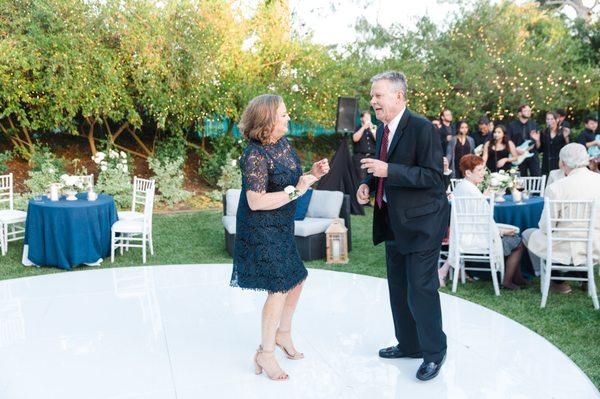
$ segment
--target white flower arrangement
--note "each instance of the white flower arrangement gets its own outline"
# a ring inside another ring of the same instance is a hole
[[[98,152],[93,156],[91,158],[95,163],[99,165],[103,162],[106,157],[106,154],[102,152]]]
[[[60,175],[60,187],[62,191],[67,192],[77,192],[84,189],[83,180],[78,176],[71,176],[66,174]]]
[[[511,169],[508,173],[504,170],[500,170],[499,172],[494,172],[489,174],[489,186],[492,190],[497,191],[503,191],[507,189],[512,189],[515,185],[515,181],[517,177],[515,174],[516,170]]]

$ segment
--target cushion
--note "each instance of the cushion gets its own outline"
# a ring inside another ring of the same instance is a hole
[[[222,217],[222,219],[224,227],[229,234],[236,234],[236,216],[234,215],[227,215]]]
[[[112,224],[111,231],[116,233],[120,232],[121,233],[139,233],[143,232],[144,224],[143,220],[120,220]]]
[[[314,218],[324,218],[329,219],[338,218],[339,216],[343,201],[344,195],[341,191],[313,190],[312,197],[305,217]]]
[[[314,190],[310,189],[297,199],[296,210],[294,220],[302,220],[305,218],[312,195],[313,191]]]
[[[236,215],[239,201],[241,193],[241,189],[228,189],[226,193],[226,210],[225,215],[234,216]],[[235,229],[234,232],[235,234]]]
[[[138,219],[139,220],[143,220],[145,215],[141,212],[129,211],[119,211],[118,214],[118,219],[121,220],[134,220]]]
[[[294,222],[295,226],[295,236],[305,237],[321,233],[324,233],[334,219],[317,218],[313,218],[307,217],[303,220]]]
[[[25,221],[27,214],[26,212],[18,210],[13,210],[3,209],[5,210],[0,210],[0,221],[7,223],[23,221]]]

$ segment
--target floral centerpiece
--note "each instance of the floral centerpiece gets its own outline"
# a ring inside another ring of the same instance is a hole
[[[77,200],[75,194],[80,191],[84,189],[83,183],[82,179],[78,176],[71,176],[66,174],[60,175],[60,184],[59,184],[61,191],[67,195],[67,200],[72,201]]]
[[[487,188],[494,193],[496,202],[503,202],[504,200],[503,196],[507,189],[512,190],[516,185],[517,176],[515,167],[509,171],[501,170],[497,172],[491,172],[487,169],[483,180],[479,187],[483,193]]]

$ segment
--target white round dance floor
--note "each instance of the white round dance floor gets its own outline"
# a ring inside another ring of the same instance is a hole
[[[524,327],[492,311],[449,295],[442,295],[444,327],[448,337],[448,357],[437,379],[423,383],[414,378],[421,359],[384,360],[377,357],[378,348],[394,343],[386,280],[370,277],[311,269],[295,320],[295,345],[306,354],[302,361],[287,360],[278,352],[281,365],[291,376],[289,382],[271,382],[264,376],[254,376],[251,358],[259,342],[260,311],[266,294],[228,287],[231,265],[187,265],[110,269],[56,274],[0,282],[0,399],[55,399],[114,399],[294,398],[512,398],[600,398],[595,387],[573,362],[547,341]]]

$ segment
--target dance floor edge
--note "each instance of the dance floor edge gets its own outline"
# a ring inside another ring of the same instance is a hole
[[[252,356],[260,340],[260,313],[265,293],[228,287],[231,264],[117,268],[47,275],[0,281],[0,398],[5,399],[86,399],[291,398],[511,398],[599,398],[600,394],[584,373],[565,355],[541,336],[496,312],[454,296],[441,294],[444,328],[448,338],[448,356],[441,373],[435,380],[423,383],[414,378],[421,360],[415,359],[382,360],[377,355],[378,348],[394,344],[393,329],[385,279],[353,274],[311,269],[294,321],[296,347],[305,353],[305,360],[293,361],[276,352],[281,365],[291,376],[288,382],[274,382],[253,373]]]

